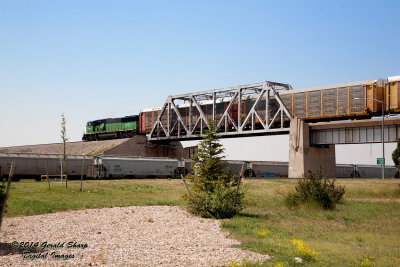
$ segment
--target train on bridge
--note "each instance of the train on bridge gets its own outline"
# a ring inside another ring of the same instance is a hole
[[[178,121],[186,127],[177,127],[171,132],[171,136],[185,134],[185,129],[192,129],[193,133],[201,133],[207,128],[207,124],[199,122],[199,118],[203,116],[207,121],[214,119],[218,121],[227,114],[229,119],[217,130],[235,130],[236,125],[244,125],[244,129],[258,129],[265,125],[278,128],[284,125],[288,126],[291,120],[285,113],[280,117],[276,115],[280,108],[277,98],[270,95],[265,95],[259,100],[256,93],[239,100],[235,100],[232,105],[230,97],[226,97],[216,102],[212,100],[205,100],[199,103],[202,113],[198,110],[190,110],[191,103],[184,103],[176,106],[174,112],[165,112],[159,116],[162,111],[161,107],[146,109],[142,110],[139,115],[129,116],[120,118],[104,119],[87,122],[86,128],[82,140],[89,141],[104,139],[132,137],[137,134],[146,135],[154,131],[154,127],[158,119],[164,125],[177,125]],[[287,90],[277,93],[288,113],[293,117],[297,117],[308,122],[317,121],[370,118],[381,114],[382,110],[387,114],[392,113],[400,113],[400,75],[384,79],[378,79],[296,90]],[[253,121],[245,120],[254,108],[257,115]],[[180,117],[176,116],[179,111]]]

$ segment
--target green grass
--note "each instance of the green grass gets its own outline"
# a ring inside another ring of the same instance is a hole
[[[306,266],[400,266],[400,180],[339,180],[338,184],[345,186],[347,190],[344,203],[338,205],[334,211],[328,211],[312,207],[302,207],[298,209],[289,209],[283,205],[284,194],[294,187],[296,181],[290,180],[266,180],[256,181],[247,181],[247,204],[244,211],[230,220],[226,220],[222,223],[222,227],[230,232],[232,237],[243,242],[239,247],[274,256],[271,261],[264,262],[265,266],[274,266],[281,262],[285,266],[295,266],[294,258],[296,254],[295,247],[290,241],[294,239],[304,240],[306,246],[317,253],[313,261],[306,262]],[[260,231],[267,233],[261,236]]]
[[[280,263],[284,266],[295,266],[294,259],[297,253],[291,240],[296,239],[304,241],[307,248],[318,253],[302,265],[311,266],[400,266],[400,180],[358,180],[338,180],[338,184],[346,186],[345,201],[337,206],[334,211],[327,211],[312,207],[302,207],[298,209],[290,209],[284,206],[284,195],[295,186],[296,180],[280,179],[282,180],[246,180],[243,188],[247,191],[245,208],[242,213],[229,220],[222,220],[222,227],[229,232],[231,237],[243,242],[238,247],[270,255],[272,259],[262,264],[248,263],[247,266],[274,266]],[[184,205],[182,198],[185,188],[181,180],[153,179],[145,180],[128,180],[84,181],[84,192],[79,192],[79,181],[69,181],[69,189],[61,188],[60,183],[52,183],[52,190],[49,192],[47,183],[24,180],[12,184],[6,216],[31,215],[66,210],[89,208],[140,205]]]
[[[6,216],[10,217],[24,215],[32,215],[59,211],[77,209],[105,207],[127,206],[138,205],[183,205],[182,194],[183,196],[185,188],[181,180],[155,179],[151,180],[94,180],[84,181],[82,193],[80,190],[80,181],[68,181],[68,189],[63,188],[59,182],[52,182],[50,192],[46,182],[34,182],[30,180],[22,180],[19,182],[14,182],[10,191]]]

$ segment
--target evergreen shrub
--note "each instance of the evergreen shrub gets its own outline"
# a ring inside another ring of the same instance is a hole
[[[300,179],[295,187],[295,190],[287,194],[285,198],[285,204],[290,207],[297,207],[301,204],[314,204],[323,208],[324,209],[334,209],[337,203],[341,201],[345,193],[345,186],[339,186],[335,184],[335,179],[324,179],[321,174],[316,174],[309,172],[307,176],[304,175],[302,179]]]
[[[197,153],[193,156],[191,166],[192,172],[187,176],[190,186],[190,195],[185,195],[188,202],[188,208],[191,213],[204,217],[223,218],[231,218],[243,208],[243,201],[244,193],[240,192],[236,195],[236,190],[238,181],[238,177],[227,171],[228,166],[223,160],[224,147],[219,142],[219,138],[215,135],[216,131],[215,121],[211,121],[205,137],[200,143],[198,147]]]

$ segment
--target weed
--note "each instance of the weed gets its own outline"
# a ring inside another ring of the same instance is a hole
[[[268,233],[268,230],[264,229],[261,230],[256,233],[257,236],[263,238],[261,237],[265,237]]]
[[[364,238],[360,237],[361,236],[356,236],[355,239],[357,242],[362,243],[364,242]]]
[[[316,252],[312,250],[307,247],[306,246],[303,240],[296,239],[292,239],[291,242],[296,248],[295,255],[301,258],[302,260],[307,261],[315,261],[315,258],[317,254]]]
[[[306,204],[310,206],[316,205],[321,207],[324,209],[335,209],[336,204],[340,202],[345,192],[345,188],[343,186],[339,186],[335,185],[335,180],[325,179],[322,178],[321,174],[314,174],[310,171],[308,175],[303,177],[303,179],[299,180],[295,188],[295,191],[288,193],[285,199],[285,204],[289,207],[297,207],[301,204]]]
[[[376,259],[372,257],[367,256],[369,257],[364,257],[361,259],[359,261],[360,266],[364,267],[368,267],[375,266],[374,260]]]
[[[337,217],[331,214],[326,214],[326,218],[329,220],[335,220],[336,218]]]

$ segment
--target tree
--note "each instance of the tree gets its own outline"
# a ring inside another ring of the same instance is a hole
[[[400,138],[397,143],[397,147],[396,148],[392,153],[392,159],[396,167],[397,171],[396,175],[397,177],[400,170]]]
[[[66,173],[66,142],[68,139],[66,136],[66,120],[64,114],[62,114],[61,117],[61,138],[63,142],[63,157],[61,169],[61,181],[63,181],[63,174]],[[67,187],[67,178],[66,180],[66,189]]]
[[[242,209],[242,205],[244,194],[239,192],[236,196],[236,188],[238,181],[238,177],[226,171],[228,165],[223,161],[224,157],[223,155],[224,151],[223,145],[219,143],[219,139],[216,135],[216,126],[214,121],[210,121],[208,129],[204,138],[200,143],[198,147],[197,153],[193,156],[191,165],[192,173],[187,176],[191,187],[191,194],[186,196],[188,203],[189,211],[195,214],[203,217],[226,218],[232,217]]]

